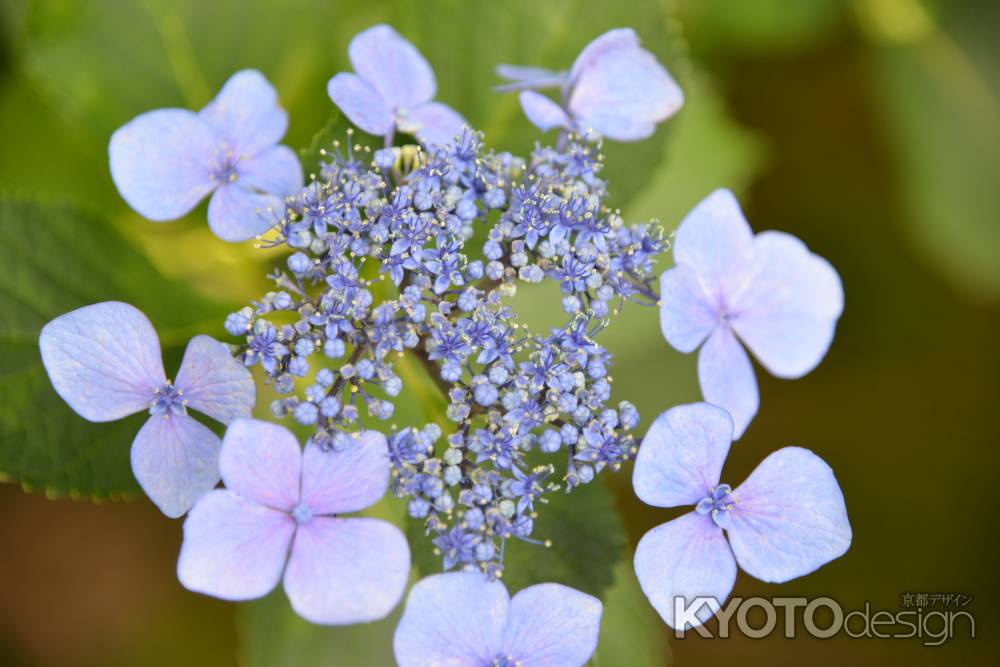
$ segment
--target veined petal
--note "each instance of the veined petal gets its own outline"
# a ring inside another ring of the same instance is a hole
[[[693,269],[686,265],[678,265],[664,272],[660,281],[660,317],[661,329],[666,340],[678,351],[688,353],[693,352],[719,324],[720,314],[716,312],[711,300]]]
[[[555,127],[564,127],[569,125],[569,118],[563,109],[547,97],[531,90],[525,90],[520,93],[519,98],[523,111],[530,122],[543,131],[547,131]]]
[[[718,407],[703,402],[675,407],[661,414],[650,427],[637,453],[633,476],[633,486],[637,496],[647,504],[660,507],[692,505],[709,494],[711,488],[719,483],[722,468],[732,441],[733,423],[729,413]]]
[[[284,109],[279,105],[276,91],[267,79],[259,71],[248,69],[236,73],[229,78],[215,99],[199,112],[199,117],[211,126],[219,136],[225,138],[227,145],[238,159],[251,157],[260,151],[276,144],[284,135],[287,129],[288,117]]]
[[[188,406],[226,424],[239,417],[250,417],[256,395],[255,384],[251,375],[244,365],[238,362],[226,346],[208,336],[200,335],[193,338],[187,346],[175,385],[181,391]]]
[[[642,590],[652,605],[670,627],[685,630],[704,623],[720,608],[731,592],[736,578],[736,562],[721,529],[714,524],[710,517],[692,512],[654,528],[645,534],[637,546],[634,558],[635,571]],[[688,609],[699,623],[690,618],[677,618],[675,611]],[[709,598],[699,605],[696,598]],[[678,627],[680,621],[684,627]]]
[[[415,106],[406,112],[406,123],[400,122],[400,129],[405,132],[412,132],[424,145],[437,146],[453,143],[461,131],[463,126],[467,124],[464,118],[450,107],[442,103],[436,102],[429,102]]]
[[[382,99],[373,87],[358,75],[351,73],[339,73],[328,81],[328,94],[332,101],[348,118],[352,123],[367,133],[379,136],[385,136],[393,130],[395,125],[395,115],[386,101]]]
[[[508,620],[503,636],[502,652],[527,667],[553,665],[564,667],[581,667],[590,659],[597,646],[603,605],[597,598],[560,584],[544,583],[521,590],[511,599]]]
[[[289,515],[266,507],[228,490],[215,490],[203,496],[190,512],[184,524],[184,536],[177,568],[180,583],[190,590],[227,600],[246,600],[261,597],[271,591],[280,579],[296,524]]]
[[[43,363],[57,393],[83,418],[97,422],[112,421],[148,408],[153,398],[154,391],[166,384],[158,338],[155,329],[143,313],[131,305],[119,302],[105,302],[77,309],[56,318],[44,326],[38,339]]]
[[[214,234],[223,240],[231,242],[244,241],[264,233],[276,224],[284,209],[282,199],[272,195],[255,193],[237,183],[223,185],[213,195],[208,206],[208,223]]]
[[[746,430],[759,408],[759,391],[752,365],[748,355],[727,325],[716,329],[699,351],[698,366],[699,381],[705,401],[724,409],[731,415],[734,426],[733,440],[738,440]]]
[[[730,521],[727,531],[737,561],[746,572],[763,581],[781,583],[807,574],[845,553],[851,544],[852,533],[842,492],[832,470],[824,461],[809,450],[798,447],[785,447],[769,455],[734,492],[736,503],[730,513]]]
[[[502,648],[502,636],[507,620],[510,601],[504,585],[479,572],[453,572],[426,577],[412,587],[403,614],[394,636],[394,653],[400,667],[478,667],[491,664]]]
[[[431,67],[417,49],[390,26],[384,24],[375,26],[360,33],[352,39],[348,51],[350,61],[355,71],[369,83],[390,108],[410,107],[429,101],[436,95],[436,81]]]
[[[220,460],[221,477],[228,489],[260,504],[288,512],[298,504],[300,492],[301,451],[295,436],[282,426],[257,420],[240,418],[231,423],[224,436]]]
[[[366,508],[381,499],[388,486],[390,472],[387,441],[385,435],[373,430],[366,430],[344,450],[325,451],[312,443],[307,444],[303,453],[302,472],[301,501],[309,507],[313,514],[336,514],[356,511]]]
[[[265,149],[253,156],[237,164],[238,180],[240,184],[263,192],[281,197],[286,197],[295,193],[302,187],[303,177],[301,165],[294,151],[286,146],[276,145]]]
[[[593,40],[583,49],[574,62],[570,74],[570,80],[575,81],[587,69],[592,66],[605,55],[620,49],[631,49],[640,48],[639,38],[631,28],[619,28],[607,31]]]
[[[406,539],[399,529],[384,521],[366,518],[350,519],[316,517],[297,529],[284,579],[284,585],[292,607],[300,616],[314,623],[336,625],[373,621],[383,618],[397,605],[405,589],[410,567],[410,556]]]
[[[128,204],[143,217],[155,221],[167,221],[179,218],[189,212],[217,186],[211,171],[219,145],[219,140],[207,124],[191,111],[180,109],[161,109],[142,114],[120,128],[112,135],[109,146],[109,159],[112,178],[119,192]]]
[[[215,487],[220,478],[218,461],[221,441],[212,431],[189,416],[166,413],[162,415],[151,415],[132,442],[131,463],[134,475],[145,493],[167,517],[176,518],[187,512],[198,499]]]

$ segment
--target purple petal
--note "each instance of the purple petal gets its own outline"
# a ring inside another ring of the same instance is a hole
[[[109,147],[110,168],[113,181],[121,195],[132,208],[145,218],[155,221],[165,221],[177,219],[190,211],[217,186],[211,171],[220,142],[210,128],[193,112],[180,109],[161,109],[142,114],[120,128],[112,135]]]
[[[661,414],[650,427],[639,449],[633,472],[633,485],[636,495],[647,504],[660,507],[671,507],[695,504],[709,493],[719,482],[722,468],[732,442],[733,424],[729,414],[721,408],[705,403],[676,406]]]
[[[190,590],[229,600],[246,600],[260,597],[271,591],[280,579],[296,524],[287,514],[263,506],[228,490],[215,490],[202,497],[191,510],[184,524],[184,534],[177,570],[180,583]]]
[[[583,72],[591,67],[605,55],[620,49],[633,49],[640,48],[640,42],[634,31],[629,28],[611,29],[591,41],[581,52],[576,59],[570,72],[570,79],[575,82]]]
[[[328,94],[332,101],[348,118],[352,123],[367,133],[383,137],[393,131],[395,124],[395,117],[391,108],[365,80],[353,73],[339,73],[328,81]]]
[[[400,121],[400,130],[414,134],[422,144],[432,146],[439,146],[452,143],[467,123],[461,115],[446,105],[438,102],[428,102],[414,107],[408,110],[405,117],[405,121]]]
[[[756,257],[755,268],[748,282],[746,291],[733,299],[733,327],[741,338],[771,373],[781,378],[799,378],[815,368],[825,355],[832,341],[836,324],[843,310],[844,295],[839,275],[826,260],[812,253],[799,239],[781,232],[763,232],[755,238]]]
[[[426,577],[413,586],[408,597],[403,615],[396,629],[394,640],[394,653],[400,667],[429,667],[435,665],[447,665],[451,667],[479,667],[490,664],[501,651],[501,640],[507,620],[510,601],[504,585],[478,572],[454,572]]]
[[[212,431],[189,416],[168,414],[151,415],[132,442],[131,461],[133,473],[145,493],[167,517],[176,518],[186,513],[198,499],[215,487],[219,480],[219,463],[220,440]]]
[[[547,131],[555,127],[564,127],[569,125],[569,118],[563,109],[547,97],[531,90],[525,90],[520,93],[519,98],[523,111],[530,122],[543,131]]]
[[[146,316],[133,306],[119,302],[105,302],[77,309],[56,318],[44,326],[39,337],[39,345],[44,366],[57,393],[79,414],[86,419],[97,422],[112,421],[149,408],[155,390],[166,384],[157,334]]]
[[[216,191],[211,198],[208,209],[208,219],[209,225],[214,234],[223,240],[233,242],[244,241],[264,233],[274,226],[284,209],[282,200],[276,196],[254,193],[238,184],[227,184]]]
[[[730,191],[721,189],[713,192],[699,203],[682,221],[677,231],[674,246],[674,257],[676,264],[688,266],[700,281],[715,311],[721,315],[727,312],[729,305],[729,298],[742,290],[753,269],[755,252],[753,233],[742,213],[738,203]]]
[[[243,70],[230,77],[214,100],[199,112],[199,116],[213,128],[218,136],[225,138],[228,147],[237,158],[252,157],[260,151],[278,143],[287,131],[288,115],[279,105],[276,91],[266,78],[257,70]]]
[[[397,605],[405,589],[410,567],[410,556],[406,539],[399,529],[384,521],[366,518],[352,519],[317,517],[298,527],[284,579],[285,589],[293,608],[300,616],[314,623],[336,625],[373,621],[383,618]]]
[[[355,71],[370,84],[391,109],[411,107],[432,100],[436,91],[436,81],[431,67],[416,48],[388,25],[377,25],[358,34],[350,43],[348,52],[351,63]]]
[[[236,419],[229,426],[224,436],[219,465],[223,481],[228,489],[245,497],[272,508],[289,511],[299,502],[301,451],[295,436],[285,428],[271,423],[250,419]]]
[[[254,156],[237,164],[238,182],[243,186],[281,197],[292,195],[302,187],[303,180],[302,169],[294,151],[282,144],[265,149]]]
[[[678,351],[688,353],[694,351],[719,323],[719,314],[715,311],[694,270],[685,265],[679,265],[662,273],[660,284],[660,315],[661,329],[666,340]]]
[[[831,468],[820,458],[810,451],[799,447],[787,447],[770,454],[733,493],[738,501],[730,512],[729,539],[738,562],[745,571],[763,581],[781,583],[809,573],[845,553],[851,544],[852,533],[842,493]]]
[[[250,417],[256,395],[254,381],[249,371],[234,358],[226,346],[208,336],[200,335],[193,338],[187,346],[175,385],[181,391],[188,407],[195,409],[225,424],[239,417]]]
[[[509,616],[503,637],[502,648],[505,655],[524,665],[557,665],[567,667],[580,667],[588,661],[597,647],[602,609],[601,603],[597,598],[559,584],[545,583],[523,589],[511,599]]]
[[[564,72],[558,72],[539,67],[499,64],[495,69],[497,75],[510,81],[494,88],[499,91],[505,91],[531,89],[560,88],[568,83],[568,74]]]
[[[725,409],[731,415],[734,426],[733,440],[739,440],[759,409],[759,392],[753,368],[749,357],[729,327],[724,326],[716,329],[699,352],[698,365],[699,382],[705,401]]]
[[[644,593],[652,605],[670,627],[685,630],[705,622],[719,609],[732,590],[736,576],[736,562],[721,529],[714,524],[710,517],[692,512],[654,528],[645,534],[637,546],[634,558],[635,572]],[[699,622],[674,615],[677,603],[694,614]],[[698,597],[711,598],[698,608],[695,603]],[[678,627],[678,621],[683,622],[683,627]]]
[[[314,514],[338,514],[361,510],[375,503],[384,495],[388,485],[390,472],[387,441],[384,435],[376,431],[367,430],[343,450],[326,451],[309,442],[303,453],[302,472],[301,501],[307,505]]]

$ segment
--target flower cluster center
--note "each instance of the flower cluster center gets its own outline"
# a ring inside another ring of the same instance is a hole
[[[170,414],[179,415],[183,415],[187,414],[186,401],[183,397],[183,391],[169,382],[162,387],[154,390],[153,398],[150,403],[149,412],[152,415],[166,415]]]

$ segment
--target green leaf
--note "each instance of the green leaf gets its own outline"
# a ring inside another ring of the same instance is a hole
[[[598,647],[591,663],[596,667],[662,667],[672,662],[671,652],[666,639],[665,626],[642,592],[634,573],[631,558],[624,558],[614,569],[614,584],[605,594],[600,636]]]
[[[22,200],[0,199],[0,263],[5,267],[0,277],[0,412],[0,474],[6,480],[17,480],[28,489],[41,488],[49,494],[111,498],[138,491],[129,467],[129,446],[143,419],[142,414],[114,423],[92,424],[73,413],[54,392],[43,369],[36,341],[41,327],[57,315],[88,304],[111,299],[134,303],[149,316],[160,333],[168,369],[175,369],[187,338],[202,330],[217,331],[226,309],[201,297],[188,286],[164,279],[108,222],[65,205]]]

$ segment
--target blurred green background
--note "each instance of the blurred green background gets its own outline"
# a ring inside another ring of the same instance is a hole
[[[848,608],[899,609],[903,592],[971,594],[978,638],[960,637],[933,649],[914,639],[706,639],[670,637],[636,589],[627,559],[614,566],[597,665],[995,664],[998,583],[996,527],[1000,384],[1000,4],[987,0],[685,0],[615,3],[593,0],[367,2],[228,0],[3,0],[0,9],[0,444],[0,500],[0,664],[14,666],[227,665],[388,665],[393,620],[349,629],[314,628],[292,616],[279,593],[257,603],[230,605],[183,591],[173,575],[181,524],[164,519],[137,491],[128,466],[128,446],[141,418],[104,426],[86,425],[55,397],[40,366],[35,339],[42,323],[67,310],[107,297],[131,301],[147,312],[161,331],[170,368],[182,343],[196,331],[220,336],[223,314],[267,290],[262,277],[277,255],[215,240],[204,223],[204,206],[181,222],[162,226],[139,219],[117,196],[108,174],[106,148],[111,131],[142,111],[163,106],[202,107],[234,70],[256,66],[274,82],[292,119],[285,143],[307,149],[320,129],[343,130],[325,93],[325,80],[346,67],[349,37],[375,22],[388,21],[418,45],[436,68],[441,99],[459,109],[497,148],[525,153],[537,138],[510,96],[494,94],[492,68],[498,61],[565,68],[588,40],[612,27],[631,26],[677,77],[688,96],[685,108],[646,143],[606,147],[614,206],[630,221],[656,217],[672,230],[687,210],[716,186],[737,191],[754,228],[790,231],[839,268],[848,301],[831,353],[816,371],[796,383],[772,379],[761,370],[762,411],[730,456],[724,478],[737,483],[770,451],[790,443],[810,447],[834,466],[847,500],[855,537],[849,554],[804,578],[776,587],[739,574],[734,595],[832,596]],[[648,424],[662,409],[699,399],[694,356],[680,355],[662,341],[655,311],[631,307],[603,333],[603,341],[615,355],[615,396],[635,401]],[[631,545],[649,528],[673,515],[636,502],[625,470],[607,482]],[[553,293],[542,290],[520,294],[517,305],[534,326],[550,323]],[[396,420],[421,419],[422,396]],[[389,501],[379,511],[398,518],[401,508]]]

